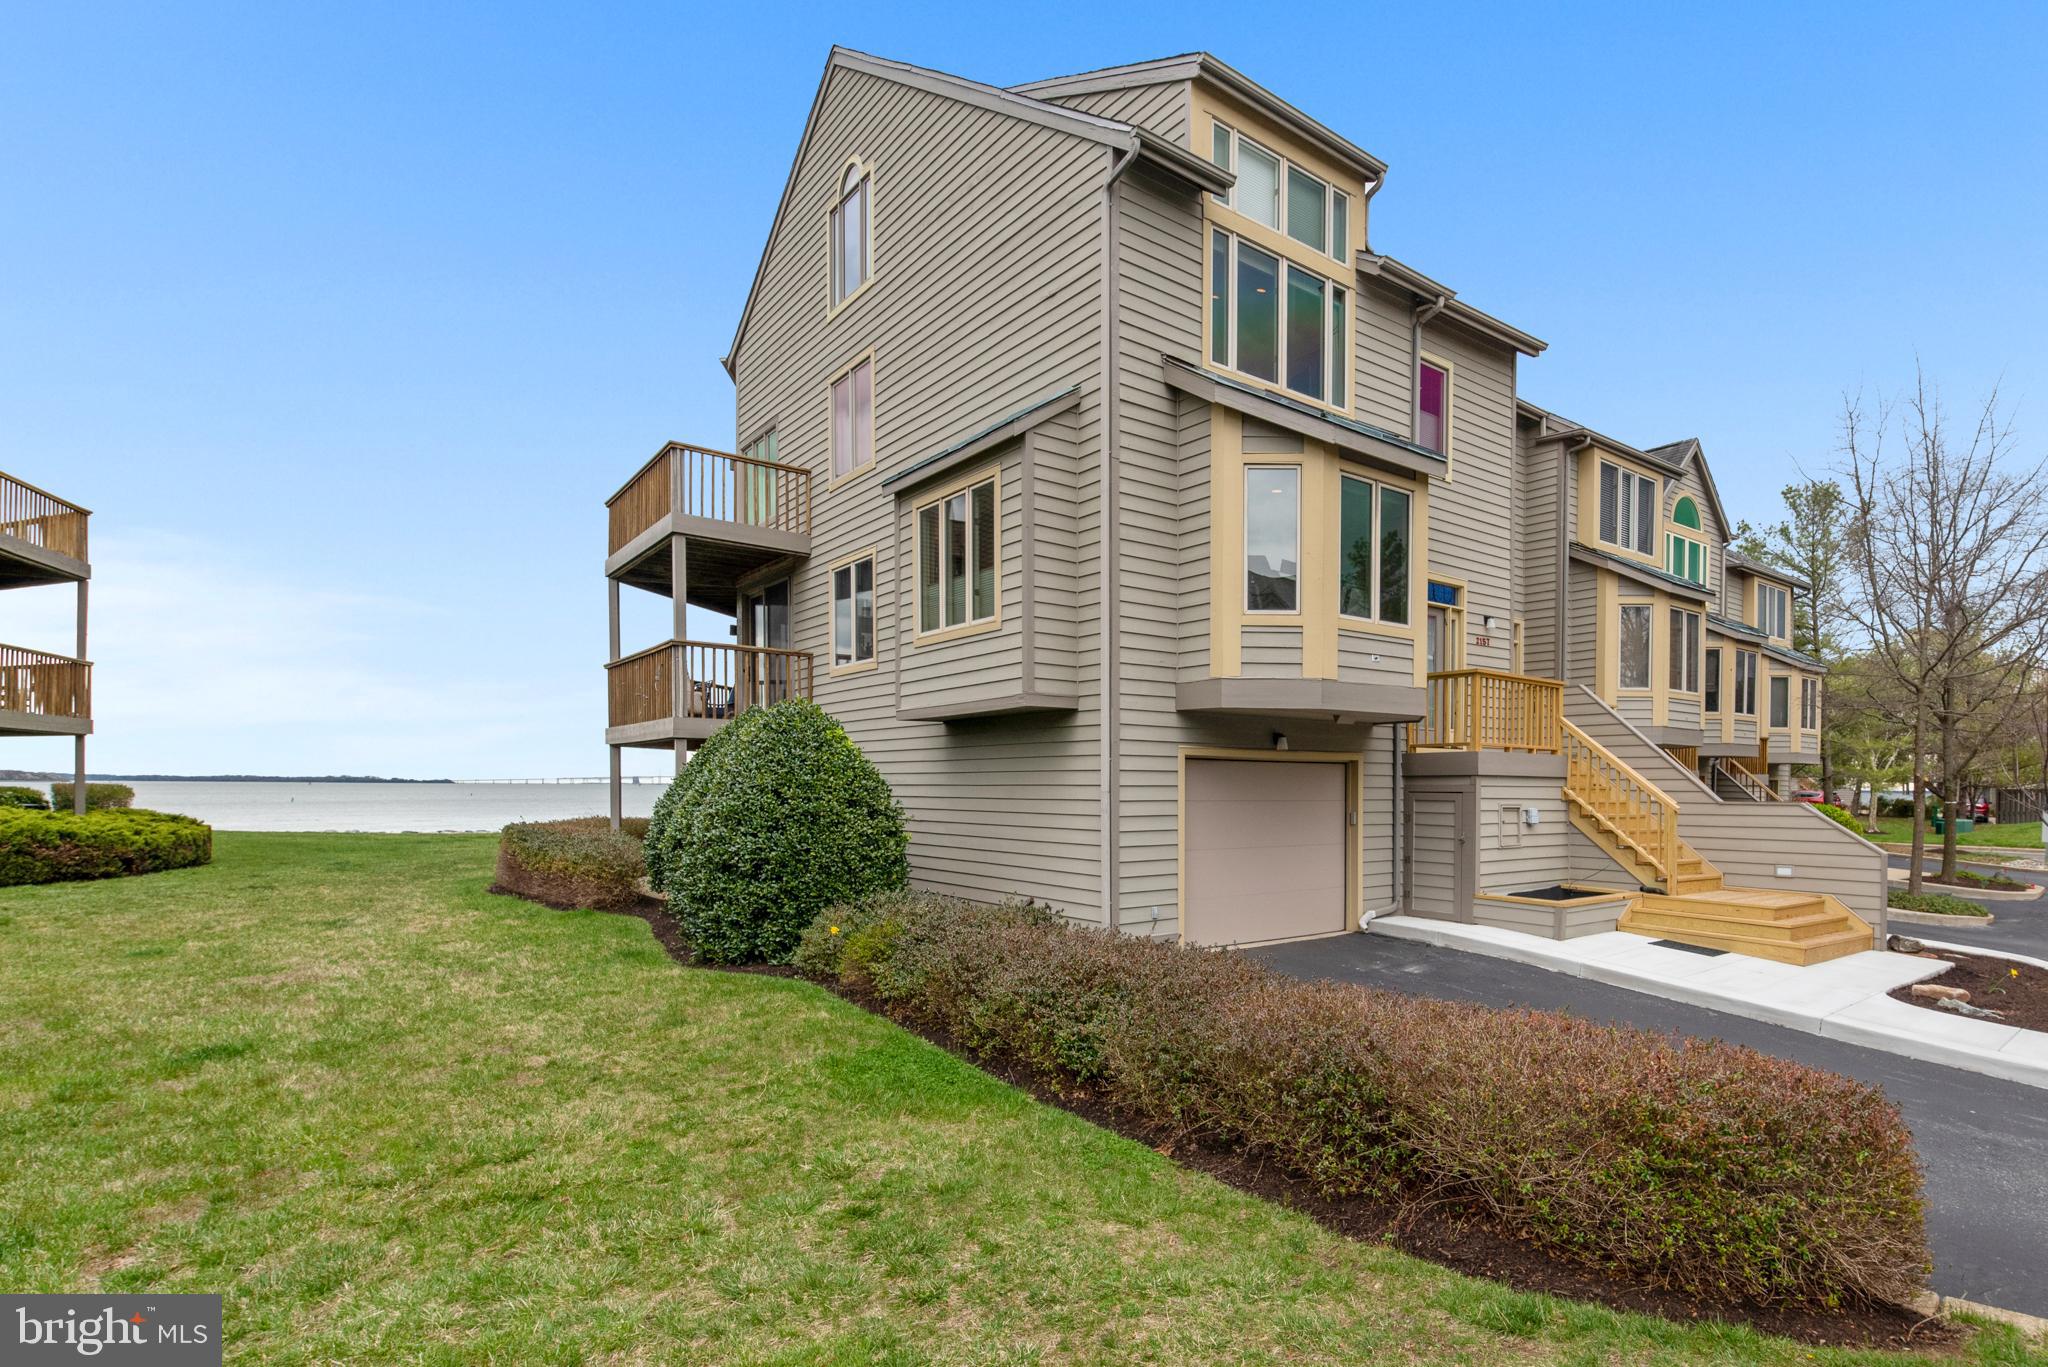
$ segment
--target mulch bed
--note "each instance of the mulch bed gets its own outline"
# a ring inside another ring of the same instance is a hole
[[[1537,1246],[1499,1230],[1478,1215],[1453,1204],[1321,1198],[1271,1165],[1226,1148],[1162,1142],[1161,1136],[1129,1118],[1104,1094],[1056,1091],[1034,1075],[999,1060],[975,1059],[942,1034],[912,1029],[919,1036],[1039,1100],[1153,1149],[1176,1162],[1252,1195],[1292,1209],[1345,1237],[1386,1245],[1416,1257],[1522,1291],[1543,1293],[1682,1322],[1724,1321],[1744,1324],[1765,1333],[1815,1345],[1930,1351],[1953,1350],[1967,1337],[1958,1325],[1897,1305],[1864,1305],[1841,1310],[1770,1308],[1736,1302],[1712,1304],[1651,1284],[1561,1260]],[[661,900],[648,898],[613,912],[642,919],[678,965],[706,970],[794,977],[796,971],[784,965],[731,967],[699,963]],[[849,990],[823,985],[852,1004],[888,1019],[879,1004]]]
[[[2002,1018],[1995,1023],[2048,1032],[2048,970],[1999,958],[1929,950],[1917,957],[1953,963],[1954,967],[1929,981],[1938,985],[1964,988],[1970,992],[1969,1005],[1999,1012]],[[1966,1018],[1965,1014],[1938,1007],[1936,999],[1912,996],[1910,984],[1890,992],[1892,998],[1955,1018]]]

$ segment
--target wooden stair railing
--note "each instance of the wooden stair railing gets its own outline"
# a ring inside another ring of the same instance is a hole
[[[1561,730],[1567,767],[1563,795],[1576,809],[1655,874],[1655,880],[1673,888],[1681,874],[1681,851],[1698,859],[1678,838],[1678,805],[1665,793],[1568,720],[1563,720]]]
[[[1776,802],[1786,800],[1754,774],[1735,763],[1730,762],[1725,756],[1714,760],[1716,773],[1727,780],[1751,799],[1758,802]]]

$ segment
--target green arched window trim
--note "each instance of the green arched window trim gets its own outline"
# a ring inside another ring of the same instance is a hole
[[[1696,531],[1701,530],[1702,526],[1696,504],[1690,496],[1681,496],[1675,504],[1672,517],[1674,523]]]

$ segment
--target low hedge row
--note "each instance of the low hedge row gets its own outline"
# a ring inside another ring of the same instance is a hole
[[[87,783],[86,788],[86,811],[132,808],[135,796],[133,788],[126,784],[114,783]],[[75,785],[70,782],[51,783],[51,805],[54,810],[69,810],[73,807]]]
[[[1970,918],[1984,918],[1990,914],[1984,906],[1956,896],[1939,892],[1912,893],[1901,887],[1891,887],[1888,892],[1888,906],[1894,909]]]
[[[1243,957],[1071,927],[1031,908],[983,906],[919,894],[897,894],[827,911],[807,931],[793,961],[808,976],[848,987],[906,1023],[949,1039],[971,1055],[1024,1068],[1054,1086],[1092,1089],[1160,1136],[1223,1145],[1276,1165],[1323,1196],[1447,1200],[1481,1211],[1502,1229],[1570,1257],[1706,1297],[1764,1304],[1898,1302],[1920,1287],[1928,1269],[1921,1176],[1906,1126],[1877,1088],[1734,1046],[1597,1025],[1558,1013],[1498,1010],[1289,978]]]
[[[1859,835],[1864,833],[1863,823],[1849,811],[1841,806],[1829,803],[1819,803],[1816,808],[1820,813],[1842,826]]]
[[[212,857],[212,828],[189,817],[143,810],[52,811],[0,808],[0,886],[105,878],[162,871],[208,863]]]
[[[533,823],[515,823],[502,828],[496,868],[496,888],[552,907],[614,909],[629,905],[639,898],[646,868],[642,845],[649,823],[644,819],[626,819],[615,833],[605,817],[591,817]]]
[[[46,810],[50,805],[41,790],[24,786],[0,786],[0,808],[22,808],[34,810]]]

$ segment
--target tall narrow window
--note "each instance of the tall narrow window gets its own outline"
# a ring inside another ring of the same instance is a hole
[[[1648,689],[1651,685],[1650,667],[1652,648],[1653,611],[1650,603],[1638,604],[1622,604],[1619,609],[1619,687],[1626,689]]]
[[[1346,359],[1349,353],[1346,315],[1347,297],[1344,289],[1331,287],[1330,402],[1341,408],[1347,404]]]
[[[1703,709],[1706,714],[1719,714],[1721,710],[1721,667],[1722,651],[1718,648],[1709,648],[1704,652]]]
[[[1279,316],[1279,261],[1272,255],[1241,241],[1237,243],[1236,302],[1236,369],[1269,382],[1278,380]]]
[[[1427,449],[1442,454],[1447,454],[1450,388],[1448,371],[1427,361],[1419,363],[1417,381],[1417,443]]]
[[[1770,712],[1769,725],[1774,728],[1784,728],[1790,725],[1789,708],[1789,695],[1790,677],[1783,675],[1773,675],[1770,679]]]
[[[1811,678],[1801,678],[1801,728],[1809,731],[1818,729],[1819,714],[1818,709],[1818,680]]]
[[[1669,687],[1672,691],[1688,694],[1699,693],[1699,655],[1701,620],[1699,613],[1674,608],[1669,611]]]
[[[1736,715],[1755,717],[1756,713],[1756,680],[1758,657],[1754,651],[1739,650],[1735,652],[1734,671],[1734,703],[1733,710]]]
[[[1246,468],[1245,517],[1246,611],[1291,613],[1299,611],[1300,469],[1294,466],[1254,466]]]
[[[1319,277],[1291,265],[1288,269],[1287,332],[1286,351],[1288,388],[1312,398],[1322,399],[1325,387],[1325,282]]]
[[[1789,639],[1789,594],[1786,589],[1760,582],[1757,587],[1759,619],[1755,625],[1773,638]]]
[[[1370,619],[1373,615],[1373,562],[1375,486],[1371,482],[1345,474],[1341,479],[1340,533],[1337,569],[1339,583],[1339,610],[1342,615]]]
[[[1380,621],[1406,625],[1411,621],[1410,595],[1411,573],[1410,549],[1411,537],[1410,521],[1412,497],[1407,491],[1384,485],[1380,492],[1380,524],[1377,604]]]
[[[1347,260],[1349,249],[1348,213],[1349,199],[1343,192],[1331,190],[1331,240],[1329,249],[1332,256],[1342,262]]]
[[[831,391],[832,423],[832,469],[835,478],[844,477],[873,463],[873,369],[871,361],[863,360],[833,382]]]
[[[915,513],[917,545],[918,629],[922,634],[995,620],[999,615],[1000,516],[995,478],[991,475],[920,506]]]
[[[832,260],[832,299],[835,306],[866,282],[870,273],[869,176],[864,168],[856,165],[849,168],[842,184],[840,197],[831,214]]]
[[[1210,355],[1213,362],[1227,366],[1230,362],[1231,322],[1230,298],[1231,278],[1231,240],[1228,234],[1217,230],[1212,232],[1210,280],[1211,291],[1210,310]]]
[[[874,557],[866,556],[837,568],[833,573],[833,662],[835,667],[846,667],[873,661],[875,657],[874,606]]]

